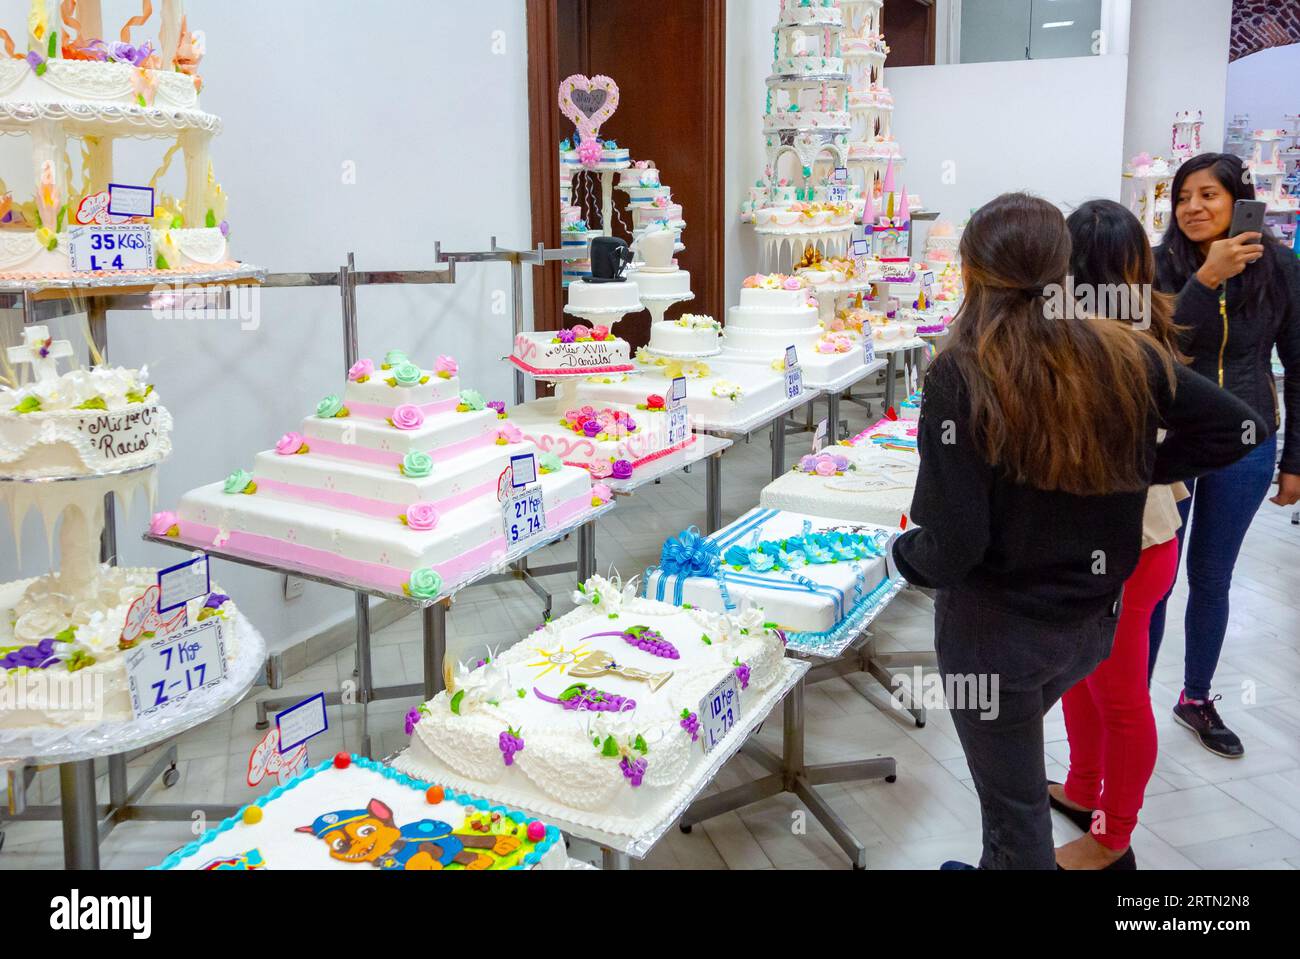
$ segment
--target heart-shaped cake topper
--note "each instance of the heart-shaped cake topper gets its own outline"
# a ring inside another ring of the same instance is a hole
[[[559,89],[559,106],[564,116],[574,123],[582,139],[593,139],[598,136],[601,126],[612,118],[619,105],[619,89],[614,80],[605,76],[588,77],[581,75],[574,75],[563,81]]]

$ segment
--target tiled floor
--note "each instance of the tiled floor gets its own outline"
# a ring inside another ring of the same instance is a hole
[[[1245,759],[1227,762],[1205,751],[1169,717],[1181,681],[1183,591],[1176,592],[1166,641],[1153,688],[1161,750],[1134,842],[1142,868],[1300,868],[1300,563],[1300,529],[1290,524],[1290,512],[1265,504],[1248,538],[1234,584],[1232,617],[1217,682],[1223,716],[1248,745]],[[979,810],[965,761],[947,714],[932,710],[927,727],[918,731],[865,676],[853,676],[811,687],[806,698],[809,762],[826,762],[889,754],[899,760],[898,782],[823,786],[822,793],[866,846],[870,869],[931,869],[947,858],[976,860],[980,846]],[[780,796],[710,821],[687,836],[673,829],[639,868],[844,869],[850,865],[828,835],[790,796]],[[145,798],[168,803],[244,803],[261,792],[244,785],[248,755],[262,735],[253,729],[255,711],[252,700],[179,739],[181,781],[169,791],[156,784]],[[598,538],[599,567],[634,576],[654,562],[666,534],[703,521],[705,476],[702,468],[642,491],[602,522]],[[457,601],[448,621],[453,656],[511,645],[539,622],[540,605],[522,585],[510,584],[468,591]],[[149,865],[192,838],[192,824],[129,823],[116,829],[103,846],[103,865],[125,868]],[[766,434],[728,452],[724,462],[724,511],[728,522],[754,505],[771,465]],[[932,644],[932,607],[917,593],[904,593],[874,627],[882,650],[926,650]],[[374,670],[380,685],[418,677],[422,667],[418,620],[409,617],[375,636]],[[0,869],[60,868],[62,857],[58,824],[8,824]],[[275,698],[292,701],[352,679],[351,650],[293,677]],[[402,716],[414,702],[373,705],[369,717],[377,756],[403,747]],[[331,731],[311,744],[314,760],[359,745],[357,707],[330,710]],[[1046,720],[1046,755],[1050,777],[1061,779],[1069,752],[1059,707]],[[756,776],[759,768],[741,756],[724,769],[716,785],[724,789]],[[52,770],[38,776],[31,801],[57,801],[57,781]],[[552,578],[558,616],[570,607],[568,583]],[[568,543],[548,551],[539,562],[569,561],[574,547]],[[779,749],[779,712],[760,735],[772,748]],[[1078,835],[1066,821],[1056,821],[1058,842]],[[806,450],[808,437],[790,437],[789,456]],[[848,406],[855,427],[867,426],[864,411]],[[150,763],[148,754],[132,764],[133,769]]]

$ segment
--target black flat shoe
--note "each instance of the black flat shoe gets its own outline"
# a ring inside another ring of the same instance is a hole
[[[1122,856],[1104,869],[1094,871],[1137,871],[1135,855],[1131,846]],[[1090,870],[1067,870],[1058,864],[1057,871],[1092,871]]]
[[[1173,708],[1173,716],[1178,723],[1194,733],[1203,747],[1221,757],[1231,759],[1241,758],[1244,754],[1244,747],[1237,735],[1228,729],[1218,714],[1215,704],[1222,697],[1217,695],[1214,699],[1200,704],[1181,701]]]
[[[1093,821],[1093,811],[1075,809],[1065,804],[1052,795],[1049,789],[1049,801],[1051,808],[1061,813],[1083,832],[1090,833]],[[1049,781],[1048,786],[1061,784]]]

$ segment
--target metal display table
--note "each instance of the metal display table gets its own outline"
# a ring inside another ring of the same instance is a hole
[[[695,431],[734,440],[745,437],[768,426],[772,425],[772,479],[776,478],[785,472],[786,433],[784,427],[784,419],[791,413],[818,398],[821,394],[820,389],[805,389],[801,395],[760,413],[746,421],[731,423],[711,423],[705,420],[694,420]],[[708,462],[707,488],[711,491],[708,501],[705,532],[711,534],[722,527],[721,483],[721,457],[713,457]]]
[[[586,840],[600,847],[605,869],[629,870],[633,859],[643,859],[668,831],[690,809],[694,809],[700,794],[713,780],[724,765],[738,752],[747,750],[751,738],[774,707],[784,699],[789,703],[789,697],[801,691],[804,677],[809,670],[809,664],[792,659],[782,661],[782,676],[763,694],[746,724],[734,728],[709,756],[708,762],[691,772],[678,789],[673,807],[638,829],[635,835],[609,833],[567,819],[550,808],[530,810],[527,803],[520,803],[514,798],[504,800],[492,794],[492,786],[472,785],[471,792],[494,803],[502,803],[544,819],[571,836]],[[399,770],[421,778],[437,778],[438,769],[427,770],[407,765],[400,756],[392,763]]]
[[[907,584],[898,580],[874,606],[862,612],[844,633],[848,638],[833,646],[820,645],[804,652],[796,639],[787,644],[787,653],[812,666],[784,700],[782,755],[778,756],[756,741],[749,740],[740,751],[769,771],[767,776],[694,803],[681,818],[681,831],[690,833],[694,825],[782,793],[794,794],[848,856],[857,870],[866,870],[866,848],[816,790],[815,786],[880,779],[890,783],[896,782],[897,762],[890,756],[819,765],[807,765],[805,750],[804,692],[806,685],[856,671],[857,654],[850,650],[870,645],[867,629]]]
[[[444,688],[443,662],[446,654],[446,612],[456,594],[497,574],[531,554],[577,533],[577,571],[582,582],[595,573],[594,522],[616,507],[614,502],[586,511],[562,526],[554,527],[456,581],[444,584],[443,594],[434,599],[424,600],[370,586],[355,580],[320,574],[311,568],[270,561],[195,541],[146,534],[144,540],[193,552],[198,549],[214,557],[250,567],[287,575],[354,592],[355,599],[356,639],[358,681],[357,701],[362,707],[362,753],[372,755],[368,723],[368,705],[372,702],[417,698],[431,699]],[[369,601],[372,596],[405,604],[422,612],[423,682],[374,689],[369,618]],[[268,715],[293,704],[264,700],[258,702],[256,729],[269,727]],[[325,691],[325,705],[344,705],[344,691]]]
[[[27,737],[7,736],[4,748],[9,768],[9,807],[3,818],[9,821],[61,821],[63,825],[64,860],[66,869],[98,870],[100,842],[120,823],[127,821],[190,821],[199,810],[210,818],[223,819],[235,813],[237,806],[139,805],[139,798],[160,775],[167,788],[177,783],[177,748],[173,742],[132,787],[127,780],[127,753],[156,746],[210,720],[242,701],[261,673],[266,657],[265,643],[255,628],[242,615],[234,627],[240,648],[234,663],[229,665],[225,681],[210,689],[199,690],[161,708],[157,713],[144,719],[104,723],[59,734],[43,729]],[[59,765],[61,806],[27,807],[25,796],[31,766]],[[96,758],[108,759],[109,800],[106,805],[97,804],[94,763]]]
[[[841,402],[851,391],[852,387],[887,368],[889,361],[877,357],[858,370],[819,387],[827,401],[828,442],[834,444],[843,438],[847,438],[847,420],[841,420],[840,409]],[[813,407],[816,403],[809,403],[808,408],[808,420],[803,428],[796,427],[789,432],[795,433],[815,431]]]

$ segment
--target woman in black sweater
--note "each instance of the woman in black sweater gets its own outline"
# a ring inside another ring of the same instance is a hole
[[[984,834],[983,868],[1056,868],[1043,751],[1042,717],[1067,690],[1110,654],[1123,584],[1138,565],[1147,490],[1152,484],[1182,481],[1241,459],[1263,424],[1246,406],[1114,321],[1077,317],[1063,292],[1072,248],[1064,219],[1057,207],[1026,194],[1008,194],[974,214],[960,242],[967,296],[954,327],[954,342],[929,369],[919,429],[921,469],[911,515],[918,526],[895,541],[893,559],[909,582],[936,590],[936,646],[952,713],[982,805]],[[1170,431],[1164,444],[1157,446],[1158,429]]]
[[[1244,401],[1267,423],[1259,445],[1248,458],[1202,478],[1192,489],[1193,498],[1180,505],[1184,526],[1179,538],[1187,556],[1188,599],[1185,617],[1184,687],[1173,712],[1177,722],[1195,733],[1205,748],[1228,759],[1243,756],[1245,747],[1219,716],[1210,690],[1227,630],[1230,588],[1238,554],[1254,518],[1273,483],[1281,418],[1272,365],[1275,346],[1286,370],[1285,391],[1288,420],[1276,504],[1289,507],[1300,500],[1300,266],[1294,254],[1259,232],[1229,238],[1235,201],[1255,199],[1255,189],[1238,156],[1205,153],[1182,165],[1173,182],[1174,219],[1156,256],[1160,291],[1179,295],[1175,321],[1183,330],[1180,347],[1192,360],[1192,368]],[[1167,596],[1152,615],[1148,667],[1153,672],[1165,629]]]

